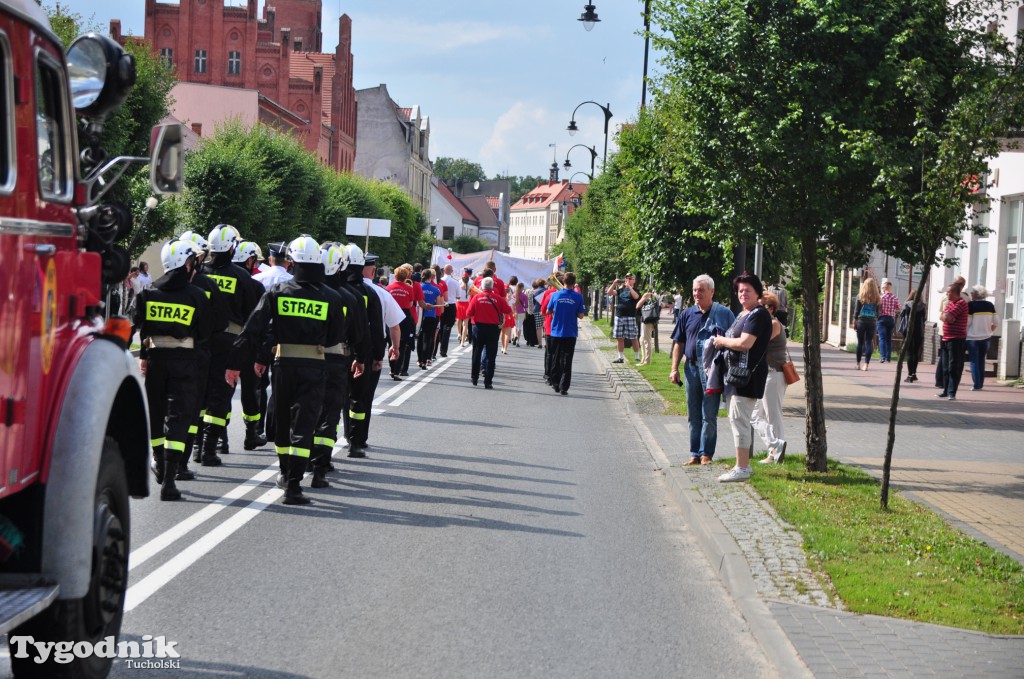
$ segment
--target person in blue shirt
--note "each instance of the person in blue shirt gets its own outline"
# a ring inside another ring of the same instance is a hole
[[[695,304],[680,312],[671,337],[674,341],[669,379],[673,383],[683,386],[679,372],[679,364],[685,357],[684,374],[686,388],[691,458],[687,465],[711,464],[716,450],[718,412],[721,402],[721,393],[706,393],[707,376],[703,361],[704,344],[713,336],[725,333],[735,320],[735,316],[729,308],[713,301],[715,285],[711,277],[703,274],[694,279],[692,290]]]
[[[416,345],[418,364],[421,369],[425,369],[430,365],[433,354],[437,328],[439,319],[439,310],[443,311],[444,305],[444,300],[439,300],[441,293],[440,289],[433,284],[434,272],[428,268],[421,271],[421,278],[420,282],[425,304],[430,306],[424,310]]]
[[[586,315],[585,303],[582,295],[575,291],[576,277],[574,273],[570,272],[565,275],[564,288],[552,294],[543,313],[551,316],[551,333],[550,337],[553,359],[548,381],[554,391],[566,396],[571,383],[573,357],[578,335],[578,320]]]

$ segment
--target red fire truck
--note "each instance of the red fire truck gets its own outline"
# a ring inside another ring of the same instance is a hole
[[[31,635],[37,640],[98,642],[119,634],[128,573],[129,533],[129,497],[148,496],[149,433],[144,388],[135,361],[128,350],[131,328],[125,319],[104,320],[106,293],[126,277],[130,261],[127,250],[116,244],[131,232],[132,216],[125,207],[102,200],[108,189],[132,162],[151,162],[150,175],[155,193],[170,193],[180,189],[180,126],[155,127],[151,158],[107,158],[98,144],[105,116],[122,104],[135,80],[135,60],[110,38],[93,34],[77,39],[66,53],[35,0],[0,0],[0,344],[0,632]],[[112,660],[87,657],[57,666],[10,658],[17,675],[105,677]]]

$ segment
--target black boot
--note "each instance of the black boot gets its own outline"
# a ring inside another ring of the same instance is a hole
[[[193,461],[197,463],[201,462],[202,451],[204,442],[205,425],[201,422],[197,425],[197,434],[190,434],[186,442],[186,451],[189,451],[189,439],[192,440],[191,456]]]
[[[153,461],[151,468],[156,478],[157,485],[162,485],[163,483],[165,471],[165,448],[161,445],[153,447]]]
[[[212,424],[204,424],[204,437],[201,461],[202,466],[218,466],[222,465],[222,461],[216,453],[218,443],[220,439],[220,432],[224,427]]]
[[[310,504],[311,500],[303,494],[300,484],[307,466],[307,458],[293,456],[289,461],[288,476],[288,481],[284,495],[283,504],[288,505],[305,505]]]
[[[263,446],[267,443],[266,437],[261,435],[259,431],[259,421],[250,421],[246,423],[246,436],[244,440],[243,447],[247,452]]]
[[[313,447],[311,460],[313,469],[313,477],[311,483],[311,488],[323,488],[331,486],[326,478],[328,461],[330,458],[331,450],[328,446],[316,445]]]
[[[186,448],[186,452],[181,454],[175,478],[176,481],[190,481],[195,479],[195,473],[188,468],[189,455],[188,456]]]
[[[220,428],[220,435],[216,452],[219,455],[226,455],[230,454],[228,439],[228,435],[227,426],[225,426]]]
[[[280,471],[279,472],[276,479],[276,486],[281,489],[286,489],[287,485],[289,464],[290,455],[278,454],[279,466]]]
[[[181,451],[166,451],[164,456],[165,460],[165,467],[163,483],[161,488],[160,497],[161,501],[175,501],[181,499],[181,494],[176,487],[175,480],[178,465],[181,455]]]

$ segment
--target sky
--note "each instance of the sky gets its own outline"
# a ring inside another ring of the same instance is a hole
[[[588,33],[578,19],[586,3],[582,0],[334,0],[324,0],[322,9],[325,52],[335,51],[339,14],[348,14],[353,22],[354,85],[357,90],[385,83],[393,99],[402,107],[418,105],[431,124],[430,157],[464,158],[480,164],[489,177],[500,174],[547,176],[553,159],[561,166],[574,143],[595,147],[599,174],[604,144],[604,114],[595,104],[580,105],[575,117],[579,131],[572,137],[566,129],[576,107],[587,100],[610,108],[609,155],[615,150],[613,135],[620,124],[634,120],[640,105],[643,68],[643,0],[589,0],[602,20]],[[144,34],[144,0],[61,0],[61,6],[106,29],[111,18],[121,19],[123,33]],[[578,147],[569,154],[574,171],[589,171],[590,152]],[[652,50],[649,71],[655,73],[658,65]],[[227,5],[245,5],[244,0],[226,0]],[[258,15],[262,16],[264,0],[259,1]]]

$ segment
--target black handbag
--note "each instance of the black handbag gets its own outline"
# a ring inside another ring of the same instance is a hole
[[[745,365],[747,352],[740,352],[730,351],[727,358],[727,363],[728,369],[724,381],[728,385],[739,388],[746,386],[750,381],[753,371]]]

